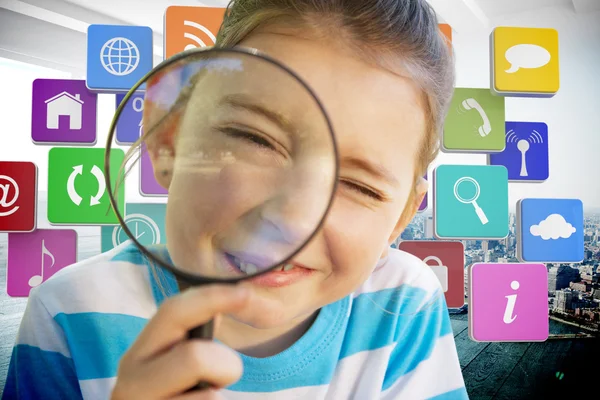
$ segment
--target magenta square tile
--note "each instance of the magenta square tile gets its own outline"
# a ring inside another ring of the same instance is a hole
[[[469,276],[469,327],[470,335],[473,340],[494,342],[543,341],[547,339],[549,334],[548,295],[548,275],[546,265],[537,263],[475,263],[470,267]]]
[[[45,282],[61,269],[77,262],[77,234],[76,230],[50,229],[41,229],[28,233],[8,233],[7,287],[7,294],[12,297],[28,297],[31,289]]]

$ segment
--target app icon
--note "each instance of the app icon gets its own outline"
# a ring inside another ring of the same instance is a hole
[[[37,144],[81,144],[92,145],[96,143],[97,137],[97,95],[87,88],[84,80],[46,79],[37,79],[33,81],[32,98],[32,141]]]
[[[584,227],[583,204],[580,200],[574,199],[532,198],[519,200],[517,204],[517,258],[523,262],[570,262],[577,263],[584,260]]]
[[[522,264],[516,263],[476,263],[469,267],[469,332],[471,339],[476,341],[491,342],[544,341],[548,338],[549,332],[548,299],[548,275],[545,264],[529,263]]]
[[[92,225],[117,224],[118,220],[111,206],[106,184],[104,167],[105,149],[101,148],[53,148],[49,151],[48,160],[48,206],[47,217],[49,222],[53,224]],[[124,158],[124,152],[119,149],[111,149],[110,169],[111,185],[114,189]],[[120,212],[124,209],[124,201],[125,185],[123,181],[119,188],[117,198]]]
[[[428,202],[429,190],[425,195],[418,209],[419,212],[425,211],[427,209],[428,205]],[[429,179],[428,178],[426,173],[424,177],[425,180]]]
[[[501,166],[457,165],[441,165],[435,168],[433,181],[434,194],[433,215],[435,236],[440,239],[499,239],[507,236],[509,227],[508,187],[508,180],[507,169]]]
[[[16,162],[0,161],[0,232],[31,232],[36,228],[37,220],[37,169],[36,165],[30,162]]]
[[[129,230],[140,243],[145,246],[162,243],[166,243],[164,222],[166,217],[166,204],[162,203],[127,203],[126,208],[125,221]],[[119,224],[116,226],[105,226],[101,227],[101,251],[105,252],[131,239]]]
[[[444,126],[443,139],[443,152],[483,152],[490,153],[503,151],[505,146],[505,101],[504,97],[493,96],[488,89],[456,88],[454,94]]]
[[[448,24],[438,24],[439,29],[447,40],[449,49],[451,50],[452,48],[452,29],[450,25]]]
[[[91,90],[99,92],[126,92],[131,88],[153,68],[153,34],[151,28],[142,26],[100,25],[93,24],[88,27],[87,62],[87,87]],[[139,88],[145,89],[145,84]]]
[[[213,46],[216,41],[216,36],[224,17],[226,8],[217,8],[198,6],[170,6],[166,8],[165,17],[165,59],[185,50],[202,47]]]
[[[558,32],[554,29],[540,28],[498,27],[492,31],[490,39],[491,45],[491,89],[494,94],[508,96],[535,97],[553,97],[559,89],[559,51]]]
[[[129,145],[134,143],[143,135],[143,128],[142,113],[144,105],[144,93],[136,93],[128,100],[117,122],[116,131],[116,143],[120,145]],[[125,96],[125,94],[116,94],[116,107],[118,108]]]
[[[464,257],[464,245],[458,241],[401,241],[398,248],[421,259],[432,268],[439,280],[445,293],[445,297],[448,307],[453,308],[458,308],[463,306],[465,302],[464,277],[464,268],[465,264]]]
[[[44,282],[61,269],[77,262],[77,232],[73,230],[64,230],[40,229],[29,233],[9,233],[8,238],[7,279],[7,294],[12,297],[29,297],[30,290]]]
[[[140,194],[143,196],[166,196],[169,192],[164,188],[156,181],[153,168],[149,154],[144,145],[141,146],[140,177]]]
[[[492,154],[488,156],[490,165],[502,165],[507,168],[509,181],[542,182],[548,179],[549,175],[548,127],[545,123],[529,122],[506,122],[506,148],[502,153]]]

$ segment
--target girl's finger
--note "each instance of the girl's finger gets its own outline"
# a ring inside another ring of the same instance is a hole
[[[211,320],[217,313],[230,313],[242,307],[246,302],[249,296],[249,290],[238,286],[228,285],[211,285],[209,286],[189,289],[182,293],[166,300],[161,306],[155,315],[144,328],[130,349],[123,357],[122,362],[145,360],[169,348],[186,337],[188,331]]]
[[[217,391],[213,390],[207,390],[200,392],[192,392],[180,395],[169,399],[170,400],[223,400],[223,398]]]
[[[135,382],[143,382],[143,387],[137,386],[133,394],[133,388],[127,388],[133,398],[170,398],[174,396],[178,396],[201,381],[206,382],[217,388],[228,386],[236,382],[242,376],[243,366],[240,357],[232,350],[218,343],[194,339],[181,342],[168,351],[153,359],[139,365],[129,372],[128,381]]]

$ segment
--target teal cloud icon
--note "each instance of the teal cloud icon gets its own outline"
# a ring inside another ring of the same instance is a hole
[[[550,214],[547,218],[536,225],[532,225],[530,228],[530,232],[532,235],[540,237],[544,240],[554,239],[554,240],[562,238],[566,239],[576,232],[576,228],[571,224],[565,220],[563,216],[559,214]]]

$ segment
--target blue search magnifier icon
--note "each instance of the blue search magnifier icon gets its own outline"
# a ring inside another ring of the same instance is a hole
[[[470,177],[462,177],[455,182],[454,189],[454,195],[458,201],[467,204],[472,204],[474,207],[477,215],[483,226],[489,222],[486,215],[477,203],[480,193],[480,186],[478,182],[474,178]],[[475,187],[475,194],[470,198],[462,197],[459,193],[458,189],[461,183],[471,182]]]

